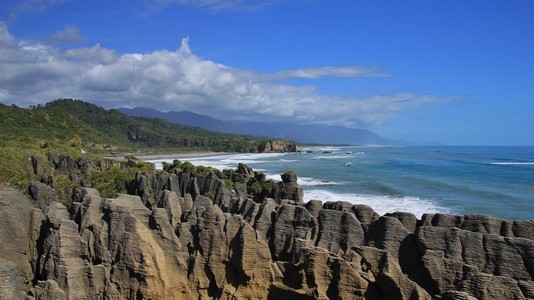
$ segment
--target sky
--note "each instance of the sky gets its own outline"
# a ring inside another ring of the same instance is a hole
[[[441,143],[451,145],[534,145],[534,1],[428,0],[387,1],[383,0],[142,0],[138,1],[114,0],[1,0],[0,5],[0,103],[26,107],[62,98],[80,99],[108,108],[141,106],[166,111],[187,110],[225,120],[249,120],[337,125],[368,129],[384,137],[418,143]]]

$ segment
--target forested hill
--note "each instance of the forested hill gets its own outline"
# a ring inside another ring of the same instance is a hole
[[[173,151],[220,151],[243,152],[256,152],[264,150],[267,141],[256,138],[217,133],[200,128],[181,125],[157,119],[128,116],[114,109],[108,110],[82,100],[61,99],[52,102],[27,109],[0,104],[0,136],[12,136],[34,138],[54,142],[78,145],[86,150],[95,152],[116,151],[133,151],[137,150],[166,152]]]

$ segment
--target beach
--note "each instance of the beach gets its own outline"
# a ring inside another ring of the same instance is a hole
[[[179,153],[163,154],[157,154],[143,155],[135,156],[140,160],[144,161],[165,160],[171,160],[177,159],[181,160],[191,158],[196,158],[216,156],[225,155],[231,155],[236,153],[226,152],[177,152]]]

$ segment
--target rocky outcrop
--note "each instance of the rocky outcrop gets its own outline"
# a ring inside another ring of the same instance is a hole
[[[260,146],[259,150],[263,153],[277,153],[292,152],[296,152],[297,150],[297,146],[293,141],[283,140],[271,140],[266,142],[265,143],[265,144]]]
[[[57,192],[52,188],[48,185],[40,182],[31,182],[27,184],[26,190],[27,194],[35,201],[34,207],[41,210],[45,213],[47,213],[48,207],[52,202],[59,202],[59,196]]]
[[[273,197],[278,203],[285,199],[295,200],[297,202],[303,202],[303,189],[297,185],[297,174],[293,171],[289,171],[281,175],[282,181],[277,183],[274,189]]]
[[[215,174],[191,174],[180,171],[150,175],[137,174],[129,188],[132,195],[120,195],[114,199],[102,198],[96,189],[86,188],[78,190],[69,211],[58,201],[42,201],[46,188],[37,184],[30,185],[29,192],[38,208],[25,196],[14,190],[0,190],[0,284],[0,293],[18,298],[23,284],[33,286],[26,297],[40,299],[390,299],[534,299],[534,221],[505,221],[482,215],[459,216],[442,214],[424,215],[420,221],[412,213],[400,212],[379,216],[369,206],[340,202],[303,201],[295,172],[283,173],[281,182],[275,182],[271,189],[264,177],[244,165],[222,178]],[[63,164],[67,170],[73,166],[66,160]]]
[[[40,220],[43,216],[41,211],[33,208],[32,202],[26,197],[16,190],[12,189],[0,190],[0,258],[13,263],[18,269],[19,282],[23,283],[33,280],[33,274],[32,263],[35,258],[35,246],[36,234],[34,230],[39,230],[40,226]]]

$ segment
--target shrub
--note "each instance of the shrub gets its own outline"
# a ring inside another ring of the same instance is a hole
[[[188,161],[187,161],[182,164],[181,169],[184,171],[182,172],[188,173],[194,175],[196,175],[196,168],[193,164]]]
[[[223,179],[224,184],[228,190],[232,191],[234,187],[234,185],[231,179]]]
[[[267,180],[262,183],[262,187],[264,191],[264,192],[271,193],[274,187],[274,183],[273,180]]]
[[[127,187],[129,182],[134,179],[135,173],[135,169],[121,169],[113,166],[108,169],[102,172],[97,172],[91,175],[91,180],[92,186],[99,191],[101,196],[105,198],[115,198],[118,194],[127,192]]]

